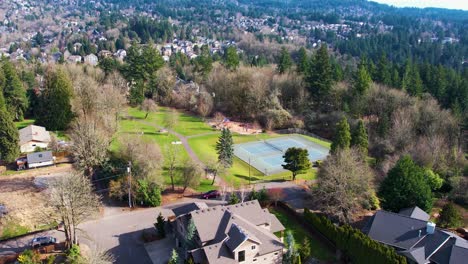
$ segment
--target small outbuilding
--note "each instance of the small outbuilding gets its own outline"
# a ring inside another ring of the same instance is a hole
[[[53,155],[51,151],[43,151],[45,152],[41,152],[31,153],[27,155],[27,160],[28,168],[35,168],[47,166],[54,165],[54,159]]]

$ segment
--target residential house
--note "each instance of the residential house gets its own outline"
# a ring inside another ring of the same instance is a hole
[[[102,50],[98,53],[99,57],[104,58],[111,57],[113,55],[111,51],[107,50]]]
[[[93,54],[90,54],[84,57],[84,63],[94,66],[96,66],[98,63],[98,58],[97,56]]]
[[[19,139],[20,149],[22,153],[30,152],[34,151],[36,147],[47,148],[50,142],[51,142],[51,138],[49,133],[44,127],[32,125],[31,125],[19,130]]]
[[[426,263],[445,264],[458,264],[467,263],[468,257],[468,242],[464,239],[450,232],[437,228],[435,224],[429,221],[429,215],[418,207],[401,210],[398,214],[381,210],[374,215],[363,230],[370,238],[387,245],[395,248],[399,254],[406,256],[409,263],[426,264]]]
[[[78,55],[72,55],[68,57],[67,60],[70,63],[81,63],[82,61],[82,57]]]
[[[126,50],[122,49],[118,49],[116,53],[114,53],[114,57],[117,59],[121,61],[123,61],[127,55],[127,54]]]
[[[46,151],[42,152],[39,152],[27,154],[27,160],[28,168],[35,168],[53,165],[54,163],[54,158],[51,151]]]
[[[177,246],[181,248],[186,237],[188,226],[192,221],[196,229],[195,236],[195,247],[187,252],[188,258],[192,259],[194,263],[203,264],[218,264],[251,263],[274,264],[282,263],[284,245],[281,239],[277,237],[274,233],[281,232],[285,230],[284,226],[280,223],[278,219],[266,209],[262,209],[257,200],[227,206],[219,205],[220,206],[209,207],[203,203],[196,203],[190,204],[174,209],[175,218],[172,222]]]

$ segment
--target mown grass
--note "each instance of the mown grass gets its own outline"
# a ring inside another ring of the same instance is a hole
[[[181,135],[189,137],[188,140],[190,146],[201,161],[206,164],[217,159],[215,147],[219,134],[209,126],[200,118],[187,113],[177,111],[178,117],[178,121],[173,130]],[[124,133],[137,135],[143,133],[142,136],[151,140],[157,144],[162,148],[178,138],[172,135],[160,134],[158,127],[164,127],[164,119],[171,109],[164,107],[159,107],[156,112],[151,113],[145,118],[146,112],[142,111],[137,108],[128,108],[127,113],[133,120],[126,119],[120,122],[120,134]],[[278,174],[266,176],[261,172],[236,157],[232,166],[225,175],[221,175],[225,182],[236,187],[248,183],[263,180],[269,181],[284,180],[291,180],[291,172],[283,172]],[[284,136],[276,133],[264,133],[256,135],[242,135],[234,133],[233,138],[235,144],[268,139]],[[326,148],[330,148],[330,143],[309,136],[299,135]],[[311,180],[315,178],[316,171],[312,169],[306,174],[297,175],[297,179]],[[184,148],[181,152],[182,159],[189,158],[187,153]],[[111,149],[115,149],[119,147],[114,142]],[[164,182],[168,182],[166,176]],[[249,175],[249,166],[250,168],[250,178]]]
[[[278,210],[270,209],[270,212],[274,214],[283,225],[286,229],[286,231],[291,231],[294,237],[296,248],[299,249],[302,245],[305,238],[306,238],[310,241],[311,251],[312,257],[316,258],[322,261],[330,261],[334,260],[334,253],[321,241],[316,238],[308,233],[297,221],[282,211]],[[283,235],[286,236],[286,234]]]
[[[22,121],[15,122],[16,127],[18,128],[16,129],[21,129],[30,125],[34,124],[35,120],[33,119],[26,119]]]

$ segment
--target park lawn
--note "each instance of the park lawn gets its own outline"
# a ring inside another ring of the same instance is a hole
[[[200,118],[196,116],[186,113],[177,110],[178,120],[173,130],[178,133],[184,136],[191,136],[198,135],[215,132],[211,127]],[[146,112],[142,111],[137,108],[128,108],[128,115],[134,118],[160,126],[164,128],[164,121],[165,117],[172,109],[165,107],[158,107],[157,111],[153,113],[150,113],[146,119],[144,119]]]
[[[298,250],[303,243],[305,237],[309,239],[311,247],[311,253],[312,257],[316,258],[322,261],[334,261],[334,253],[321,241],[316,238],[310,234],[294,219],[282,211],[269,208],[270,212],[274,214],[283,225],[286,229],[286,231],[291,231],[294,237],[296,248]],[[283,235],[286,236],[286,234]]]
[[[217,156],[215,147],[219,134],[211,134],[209,135],[205,135],[194,137],[188,139],[189,144],[202,162],[206,163],[217,160]],[[237,187],[238,186],[249,183],[249,165],[243,161],[236,157],[234,157],[233,166],[229,169],[227,174],[222,176],[224,180],[229,184]],[[284,172],[277,174],[266,176],[264,174],[253,167],[250,168],[250,181],[266,181],[289,180],[291,179],[291,172]],[[233,140],[235,144],[268,139],[276,137],[283,136],[279,134],[264,134],[252,135],[247,135],[233,134]],[[315,178],[315,169],[312,169],[306,174],[297,175],[297,179],[311,180]]]
[[[22,121],[15,122],[15,126],[16,124],[17,129],[21,129],[30,125],[34,124],[35,120],[33,119],[25,119]]]

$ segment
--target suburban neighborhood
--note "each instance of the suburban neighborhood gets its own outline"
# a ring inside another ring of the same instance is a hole
[[[261,1],[167,0],[5,0],[0,2],[0,264],[106,264],[110,263],[167,264],[333,264],[364,263],[403,264],[463,264],[468,257],[468,6],[448,4],[435,7],[417,0],[395,7],[385,0],[368,1],[318,0]]]

